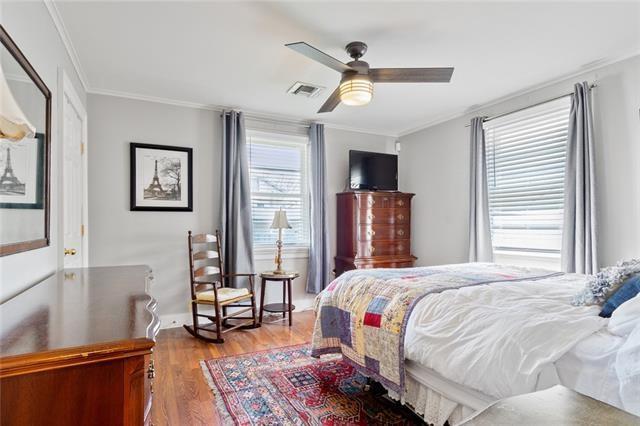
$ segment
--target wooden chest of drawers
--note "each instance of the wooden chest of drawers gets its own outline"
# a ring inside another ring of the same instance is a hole
[[[397,192],[346,192],[337,194],[337,255],[335,259],[336,277],[348,270],[363,268],[389,268],[412,267],[416,258],[411,253],[411,200],[414,194]]]
[[[152,351],[160,324],[156,311],[156,302],[149,294],[153,278],[147,266],[124,266],[71,269],[60,271],[6,302],[0,305],[0,424],[4,426],[23,425],[101,425],[128,426],[149,424],[155,369],[152,358]]]

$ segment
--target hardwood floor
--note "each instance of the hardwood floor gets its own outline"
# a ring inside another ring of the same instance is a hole
[[[191,336],[183,327],[163,330],[158,335],[154,355],[156,370],[156,378],[154,382],[154,397],[152,409],[152,421],[154,425],[216,425],[220,424],[213,395],[204,379],[199,363],[202,360],[309,342],[311,338],[314,317],[313,312],[294,313],[292,328],[282,321],[274,324],[263,324],[260,328],[252,330],[236,330],[225,334],[225,344],[206,343]]]

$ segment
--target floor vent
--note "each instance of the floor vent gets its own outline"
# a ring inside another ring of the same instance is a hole
[[[311,98],[317,96],[323,89],[323,87],[317,86],[307,83],[300,82],[296,82],[286,92],[295,95],[303,96]]]

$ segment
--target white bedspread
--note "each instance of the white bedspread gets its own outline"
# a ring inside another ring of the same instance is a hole
[[[515,283],[501,283],[463,288],[430,295],[420,301],[410,316],[405,341],[405,358],[418,362],[436,371],[448,379],[497,398],[502,398],[534,391],[541,370],[557,360],[577,343],[606,325],[606,320],[598,317],[599,306],[575,307],[570,304],[571,297],[584,286],[586,277],[582,275],[569,274],[537,281],[526,281]]]

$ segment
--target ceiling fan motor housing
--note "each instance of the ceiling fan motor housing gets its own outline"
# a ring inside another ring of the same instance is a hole
[[[355,41],[348,44],[345,49],[350,57],[357,61],[361,57],[365,54],[367,50],[367,45],[363,42],[359,41]]]

